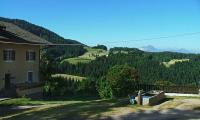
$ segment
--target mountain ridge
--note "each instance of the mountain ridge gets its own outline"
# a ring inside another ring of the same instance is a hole
[[[178,53],[193,54],[199,54],[200,52],[200,50],[193,50],[181,48],[180,49],[170,48],[164,48],[160,49],[162,48],[157,48],[151,45],[146,45],[148,46],[144,46],[139,48],[138,49],[148,52],[174,52]]]
[[[4,22],[11,23],[22,29],[31,33],[34,35],[39,37],[52,43],[57,44],[81,44],[78,46],[71,46],[73,45],[65,46],[63,45],[48,47],[48,49],[42,51],[52,59],[68,58],[72,57],[76,57],[84,54],[86,51],[84,48],[85,45],[82,43],[78,41],[69,39],[66,39],[60,36],[56,33],[41,26],[36,25],[31,23],[24,20],[16,19],[12,19],[0,17],[0,21]],[[31,34],[30,35],[31,37]]]
[[[11,23],[18,26],[19,27],[23,29],[40,37],[49,41],[50,42],[55,43],[59,43],[74,44],[80,44],[84,45],[84,44],[78,41],[70,39],[66,39],[54,32],[46,28],[45,28],[42,26],[31,23],[25,20],[17,19],[12,19],[8,18],[0,17],[0,21],[2,21],[6,22]],[[56,38],[57,40],[58,41],[54,40],[56,41],[51,40],[53,39]],[[47,34],[50,34],[50,36],[45,35]]]

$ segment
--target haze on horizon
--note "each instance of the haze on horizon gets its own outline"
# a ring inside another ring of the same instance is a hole
[[[200,34],[179,37],[159,39],[145,41],[140,39],[153,38],[187,33],[200,32],[200,26],[199,22],[200,18],[200,0],[170,0],[166,1],[160,0],[93,0],[56,0],[58,1],[48,0],[1,0],[0,15],[2,17],[22,19],[44,27],[53,31],[66,38],[77,40],[88,45],[104,44],[109,47],[121,46],[128,47],[139,47],[151,45],[155,47],[164,49],[169,48],[178,49],[182,48],[187,49],[198,49],[200,44]],[[133,40],[139,40],[137,41],[131,41]]]

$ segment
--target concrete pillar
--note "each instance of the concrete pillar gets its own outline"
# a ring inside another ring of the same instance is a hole
[[[138,100],[137,101],[138,105],[142,105],[142,94],[140,90],[138,93],[138,98],[137,96]]]
[[[200,88],[199,90],[199,96],[200,94]]]

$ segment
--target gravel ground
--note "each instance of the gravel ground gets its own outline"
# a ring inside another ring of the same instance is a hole
[[[153,107],[153,109],[146,110],[138,112],[130,113],[131,112],[121,114],[121,115],[112,116],[111,118],[114,120],[200,120],[200,98],[198,99],[194,99],[190,98],[192,99],[177,99],[169,101],[159,105]]]

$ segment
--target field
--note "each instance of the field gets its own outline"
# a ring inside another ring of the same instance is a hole
[[[86,77],[77,76],[73,75],[65,74],[53,74],[52,77],[61,77],[69,79],[77,80],[81,80],[79,81],[86,79]]]
[[[168,68],[169,67],[176,64],[176,63],[181,62],[189,62],[191,60],[189,59],[172,59],[174,60],[170,60],[169,62],[163,62],[163,65]]]
[[[108,55],[108,52],[104,50],[100,49],[96,49],[88,47],[86,47],[84,48],[88,51],[86,53],[80,56],[73,58],[64,59],[64,60],[60,62],[62,63],[66,61],[72,64],[83,63],[88,63],[93,60],[95,60],[97,57],[104,56]]]
[[[127,102],[117,100],[105,99],[104,100],[93,97],[86,97],[80,96],[82,97],[74,97],[62,99],[55,100],[34,100],[27,98],[18,98],[4,101],[0,101],[0,119],[23,120],[43,120],[48,119],[53,120],[57,119],[78,120],[109,119],[122,119],[126,118],[131,119],[148,119],[152,120],[157,119],[175,119],[173,118],[180,119],[199,119],[200,98],[176,97],[166,98],[164,103],[154,106],[145,106],[131,105]],[[29,109],[14,111],[13,112],[13,108],[16,108],[20,106],[37,106]],[[12,108],[12,111],[7,109]]]

